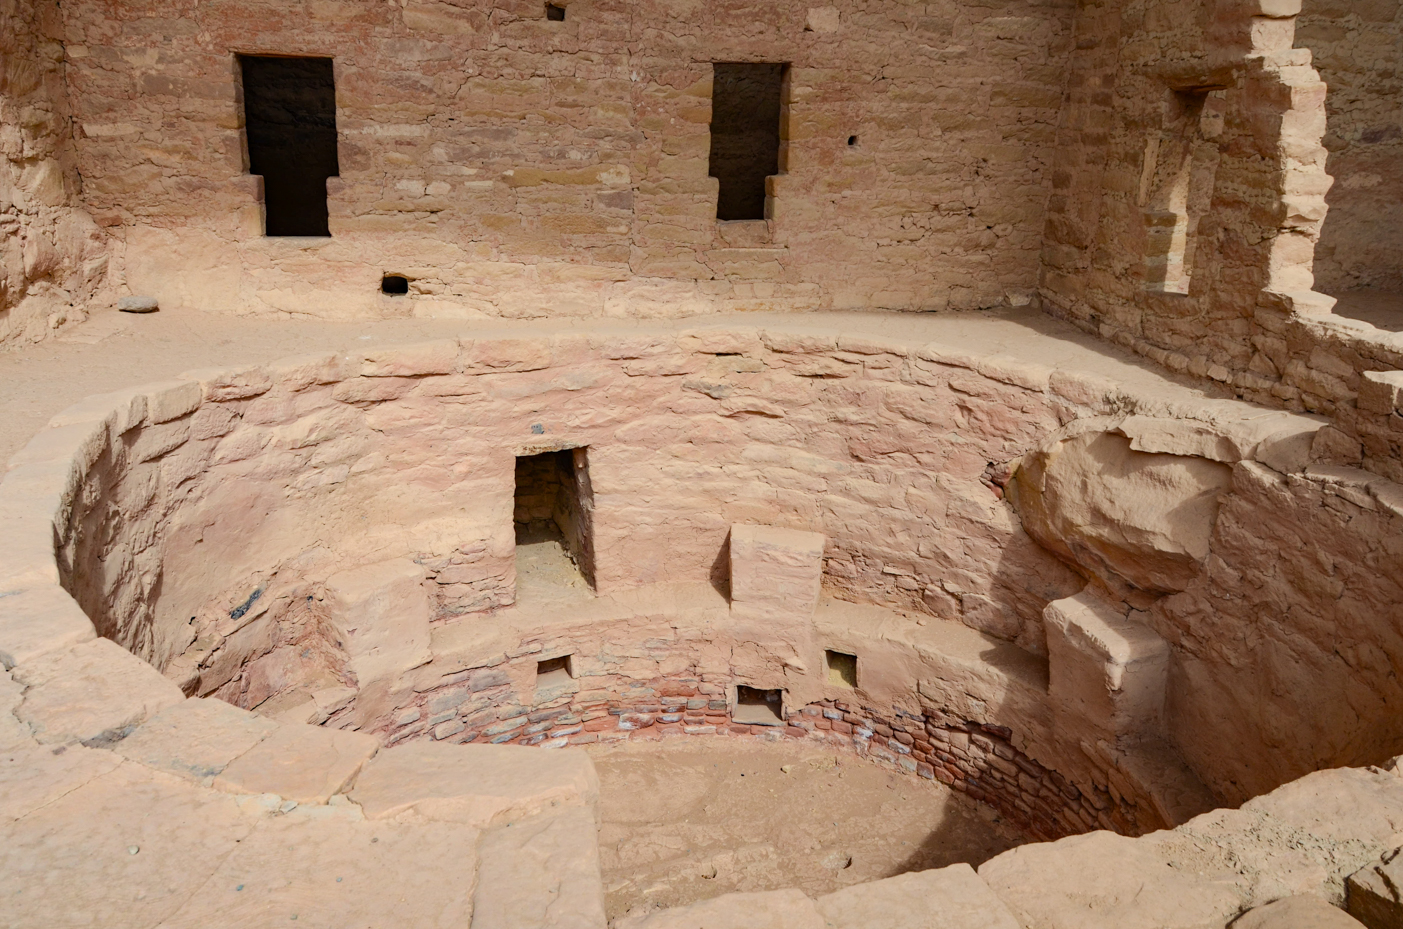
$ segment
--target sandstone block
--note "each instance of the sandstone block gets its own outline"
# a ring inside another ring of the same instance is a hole
[[[63,747],[56,755],[54,747],[31,745],[24,747],[17,747],[0,753],[0,822],[9,822],[20,818],[115,768],[122,760],[110,752],[76,746]]]
[[[129,736],[113,747],[117,754],[150,767],[186,777],[198,779],[220,774],[229,763],[256,745],[279,727],[277,723],[216,699],[191,698],[162,710],[144,723]]]
[[[1403,371],[1367,371],[1362,373],[1358,391],[1357,405],[1360,410],[1386,416],[1398,409],[1403,398]]]
[[[370,819],[384,819],[411,810],[423,817],[439,821],[463,823],[480,827],[529,817],[558,806],[581,805],[592,809],[598,798],[598,781],[592,764],[584,751],[568,750],[545,753],[532,748],[485,745],[458,745],[418,741],[383,750],[362,772],[350,794]]]
[[[1171,868],[1151,843],[1101,831],[1048,843],[1026,845],[994,857],[982,865],[977,872],[1026,929],[1220,929],[1242,908],[1242,894],[1234,887],[1184,869]]]
[[[1320,897],[1309,895],[1299,895],[1282,898],[1267,905],[1254,908],[1231,923],[1233,929],[1360,929],[1360,922]]]
[[[377,751],[379,744],[373,737],[355,732],[288,723],[280,727],[228,764],[214,782],[216,788],[230,792],[269,793],[302,803],[323,803],[346,786]]]
[[[730,549],[732,611],[734,615],[752,619],[811,618],[818,603],[825,539],[822,534],[767,526],[733,525]]]
[[[1137,452],[1126,437],[1095,429],[1095,424],[1080,424],[1056,434],[1025,458],[1009,486],[1010,496],[1029,534],[1061,557],[1103,577],[1122,580],[1144,590],[1169,593],[1184,589],[1198,573],[1206,557],[1217,515],[1219,495],[1231,487],[1231,468],[1221,463],[1194,456]]]
[[[687,906],[668,909],[642,917],[627,918],[616,921],[616,929],[825,929],[825,918],[813,901],[797,888],[764,892],[727,894]]]
[[[56,584],[39,586],[0,597],[0,666],[10,669],[52,652],[59,651],[95,638],[96,634],[91,622],[68,593]]]
[[[1161,725],[1169,660],[1169,645],[1148,625],[1126,616],[1124,605],[1111,604],[1089,589],[1073,597],[1054,601],[1044,609],[1049,659],[1049,690],[1062,739],[1155,734]]]
[[[885,929],[1019,929],[1010,912],[968,864],[957,864],[946,868],[909,873],[886,879],[852,886],[819,898],[815,902],[829,929],[865,929],[879,925]]]
[[[107,639],[100,638],[37,659],[14,670],[15,679],[26,686],[23,702],[16,714],[29,725],[39,743],[119,739],[156,712],[186,699],[178,687],[159,674],[153,667]]]
[[[200,406],[203,394],[200,383],[192,381],[168,381],[146,386],[148,421],[153,424],[168,422],[192,412]]]
[[[391,682],[403,672],[431,660],[429,625],[433,606],[424,585],[424,569],[409,559],[394,559],[341,572],[328,578],[326,585],[333,621],[341,632],[350,659],[349,664],[362,690],[378,681]]]
[[[327,810],[305,813],[301,809],[265,821],[220,865],[201,892],[192,896],[162,925],[163,929],[207,929],[214,926],[310,925],[331,927],[388,926],[466,929],[476,880],[478,831],[466,827],[432,823],[398,824],[356,822],[350,815],[327,816]]]
[[[1349,876],[1346,887],[1346,904],[1348,911],[1357,921],[1370,929],[1397,929],[1403,925],[1403,848],[1395,848]]]
[[[499,826],[483,835],[480,851],[481,866],[472,909],[472,929],[604,929],[606,923],[598,848],[598,831],[591,808],[571,807],[560,811],[540,814]]]
[[[251,832],[254,823],[233,798],[140,766],[124,763],[9,825],[0,844],[0,895],[5,901],[4,925],[15,929],[83,925],[158,926],[186,901],[204,889],[211,875]]]

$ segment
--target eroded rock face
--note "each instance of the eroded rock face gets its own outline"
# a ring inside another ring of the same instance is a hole
[[[1132,440],[1114,432],[1084,427],[1074,434],[1051,438],[1025,459],[1013,478],[1013,496],[1026,530],[1043,545],[1093,575],[1159,594],[1183,590],[1200,571],[1208,552],[1221,494],[1231,487],[1231,467],[1197,456],[1141,452],[1132,449]]]

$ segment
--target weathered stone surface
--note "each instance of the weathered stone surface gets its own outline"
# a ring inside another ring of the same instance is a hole
[[[1024,846],[1002,854],[981,865],[977,873],[1009,908],[1024,929],[1220,929],[1243,908],[1243,893],[1223,874],[1202,875],[1171,865],[1148,840],[1134,840],[1107,832],[1095,832],[1050,843]]]
[[[740,618],[763,619],[811,618],[817,605],[822,574],[822,562],[825,540],[823,534],[774,527],[737,524],[731,527],[730,540],[731,594],[732,612]]]
[[[35,744],[29,726],[21,722],[15,714],[23,699],[23,686],[14,681],[8,672],[0,671],[0,751],[4,751]]]
[[[15,679],[26,686],[23,701],[16,713],[29,726],[40,743],[120,739],[154,713],[186,699],[182,692],[150,666],[108,639],[98,639],[44,656],[14,670]]]
[[[592,763],[584,752],[576,749],[544,753],[517,746],[453,745],[420,741],[382,750],[364,769],[350,794],[372,820],[393,817],[409,810],[431,820],[462,823],[482,827],[532,816],[562,806],[581,806],[592,809],[598,797],[598,781]]]
[[[96,634],[91,622],[65,590],[55,584],[37,586],[0,597],[0,667],[10,669],[39,657],[92,639]]]
[[[5,900],[5,923],[15,929],[50,929],[58,925],[157,926],[206,885],[211,875],[252,831],[254,823],[233,798],[140,766],[123,763],[118,769],[90,781],[12,824],[0,825],[0,894]]]
[[[687,906],[681,906],[644,916],[634,916],[619,920],[616,924],[617,929],[824,929],[825,921],[817,906],[800,890],[769,890],[758,893],[727,894]]]
[[[379,748],[377,740],[360,733],[306,725],[284,724],[228,764],[214,782],[216,788],[233,792],[274,794],[301,803],[324,803],[349,783]]]
[[[576,806],[500,823],[483,835],[479,852],[481,863],[473,906],[472,929],[603,929],[607,925],[599,869],[598,832],[592,808]]]
[[[343,634],[351,668],[363,689],[379,681],[391,681],[400,674],[429,660],[429,625],[431,610],[422,567],[407,559],[398,559],[356,568],[336,574],[327,579],[327,589],[332,602],[333,620]]]
[[[204,887],[161,925],[163,929],[287,925],[423,927],[427,929],[465,929],[470,918],[478,865],[478,832],[468,827],[440,824],[394,824],[357,822],[349,811],[297,809],[290,814],[263,820],[213,872]]]
[[[1395,929],[1403,924],[1403,849],[1395,848],[1349,876],[1346,886],[1346,903],[1348,911],[1356,920],[1371,929]]]
[[[1126,437],[1080,426],[1077,434],[1043,443],[1016,471],[1014,501],[1025,527],[1039,542],[1089,571],[1148,591],[1171,592],[1183,589],[1198,574],[1207,555],[1218,508],[1218,496],[1231,486],[1231,469],[1219,462],[1197,457],[1136,452]]]
[[[1019,929],[1010,912],[968,864],[958,864],[946,868],[911,873],[850,887],[818,898],[815,903],[828,929],[865,929],[879,926],[888,929]]]
[[[1359,929],[1361,923],[1319,896],[1299,895],[1284,898],[1248,911],[1232,923],[1232,929]]]
[[[33,744],[0,751],[0,823],[21,818],[117,767],[121,762],[120,758],[109,752],[77,746],[38,746]]]
[[[192,698],[162,710],[113,747],[116,753],[131,760],[165,772],[200,779],[220,774],[229,763],[252,748],[279,728],[277,723],[215,699]]]
[[[1049,690],[1062,740],[1077,741],[1137,734],[1154,735],[1161,730],[1170,654],[1168,644],[1145,622],[1149,614],[1130,612],[1125,604],[1111,602],[1090,587],[1074,597],[1050,602],[1044,613],[1049,655]]]

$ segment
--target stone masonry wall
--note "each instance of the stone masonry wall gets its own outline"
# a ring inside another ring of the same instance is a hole
[[[1041,651],[1041,609],[1080,586],[1077,576],[1027,538],[984,479],[990,461],[1007,462],[1079,407],[1028,375],[992,367],[981,375],[972,361],[936,351],[927,359],[898,345],[754,331],[702,332],[618,341],[591,337],[428,344],[403,352],[294,360],[280,367],[210,375],[204,405],[124,435],[110,454],[134,465],[132,483],[104,489],[74,521],[72,565],[100,559],[109,578],[82,603],[102,617],[101,629],[162,667],[188,645],[188,618],[225,590],[236,607],[273,565],[296,560],[312,578],[325,568],[411,555],[433,573],[446,614],[510,604],[514,589],[513,479],[515,455],[544,445],[587,446],[594,500],[595,581],[601,593],[652,583],[707,581],[722,558],[731,524],[762,519],[828,535],[826,584],[842,597],[935,613]],[[122,527],[133,520],[162,545],[140,569]]]
[[[1329,209],[1315,253],[1314,270],[1317,289],[1330,294],[1361,287],[1403,291],[1403,166],[1403,31],[1403,5],[1396,0],[1352,4],[1335,0],[1304,0],[1296,29],[1296,47],[1311,49],[1314,64],[1329,89],[1326,99],[1327,127],[1324,144],[1328,151],[1327,170],[1336,181],[1327,195]]]
[[[284,14],[230,3],[170,4],[142,0],[116,5],[81,1],[63,6],[68,70],[85,201],[117,241],[123,285],[172,303],[228,310],[321,315],[649,316],[689,314],[717,308],[889,307],[907,309],[971,308],[1026,302],[1035,284],[1049,164],[1071,27],[1070,2],[963,4],[842,3],[815,9],[795,0],[758,7],[719,0],[684,7],[575,0],[563,22],[546,20],[543,2],[316,3]],[[264,239],[257,181],[246,173],[235,53],[300,54],[335,57],[341,175],[330,180],[331,240]],[[772,221],[720,228],[716,220],[716,180],[707,175],[712,61],[790,62],[780,174],[772,180]],[[378,285],[386,272],[412,278],[408,297],[382,297]]]
[[[578,692],[543,702],[538,693],[535,702],[516,691],[503,668],[510,660],[505,654],[495,664],[456,673],[377,728],[388,746],[414,738],[551,748],[623,740],[652,740],[683,736],[722,736],[762,740],[807,739],[852,752],[911,775],[936,780],[997,809],[1033,839],[1048,840],[1104,827],[1127,835],[1142,833],[1134,800],[1091,785],[1088,794],[1012,746],[1008,727],[953,719],[933,708],[922,714],[891,708],[883,710],[830,699],[787,709],[783,727],[735,723],[727,695],[735,686],[728,674],[683,674],[643,681],[620,675],[621,654],[612,668],[595,666],[579,677]],[[327,726],[351,719],[349,710],[330,716]],[[513,656],[534,658],[526,647]]]
[[[53,504],[61,576],[101,631],[163,667],[192,644],[192,614],[236,610],[274,566],[311,579],[386,559],[477,550],[483,577],[513,591],[511,523],[514,452],[552,440],[589,445],[595,499],[596,569],[601,593],[660,583],[704,583],[711,578],[730,524],[761,519],[826,534],[831,546],[825,582],[831,595],[955,620],[1036,653],[1042,649],[1041,608],[1085,582],[1025,536],[987,484],[990,461],[1008,461],[1063,419],[1136,408],[1137,400],[1088,378],[923,347],[754,330],[700,330],[678,334],[435,343],[192,375],[193,379],[92,399],[60,417],[13,464],[39,468],[48,449],[78,448],[71,495]],[[1394,588],[1398,486],[1363,471],[1340,468],[1285,475],[1243,461],[1199,579],[1155,608],[1154,623],[1175,650],[1167,716],[1176,741],[1203,780],[1224,797],[1256,793],[1314,766],[1358,761],[1397,746],[1390,652],[1403,625]],[[1316,678],[1340,681],[1341,699],[1310,699]],[[1261,717],[1220,712],[1237,699],[1264,706]],[[1272,573],[1256,563],[1265,551],[1284,558]],[[1349,627],[1357,650],[1344,649],[1332,630]],[[1205,673],[1233,693],[1198,686]]]
[[[93,295],[104,276],[107,261],[101,235],[91,219],[74,207],[81,189],[72,141],[67,92],[64,82],[61,13],[58,2],[3,0],[0,9],[0,161],[0,349],[18,343],[38,341],[67,322],[86,319],[85,301]]]
[[[1365,372],[1403,369],[1403,335],[1329,314],[1334,299],[1313,291],[1312,262],[1321,259],[1323,279],[1338,287],[1342,271],[1330,264],[1331,237],[1362,229],[1391,210],[1386,193],[1356,187],[1373,177],[1363,166],[1354,174],[1342,158],[1372,159],[1394,145],[1385,106],[1361,90],[1366,83],[1386,98],[1397,4],[1357,5],[1339,25],[1322,9],[1296,17],[1291,4],[1249,4],[1231,15],[1210,4],[1190,5],[1195,14],[1159,0],[1129,4],[1080,4],[1067,104],[1063,111],[1040,290],[1045,310],[1179,373],[1219,382],[1242,399],[1330,417],[1330,455],[1337,464],[1359,466],[1396,480],[1401,479],[1394,404],[1358,404]],[[1189,271],[1186,292],[1160,292],[1149,285],[1157,192],[1165,179],[1162,152],[1188,152]],[[1209,90],[1201,116],[1190,132],[1170,119],[1183,93]],[[1326,71],[1335,74],[1333,128],[1327,128],[1327,85],[1312,65],[1311,42],[1321,42]],[[1338,230],[1317,250],[1328,193],[1342,207]],[[1344,175],[1332,187],[1322,138]],[[1349,216],[1363,194],[1373,211],[1355,223]],[[1387,251],[1388,232],[1370,238]],[[1391,170],[1376,175],[1386,189]],[[1345,249],[1362,260],[1369,250]]]

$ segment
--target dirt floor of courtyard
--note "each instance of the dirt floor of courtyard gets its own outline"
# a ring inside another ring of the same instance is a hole
[[[854,884],[965,861],[974,866],[1027,840],[993,810],[934,782],[900,774],[856,756],[792,742],[768,744],[702,736],[656,743],[632,742],[590,748],[600,779],[600,851],[608,914],[611,920],[635,910],[683,905],[725,893],[797,887],[814,897]]]

